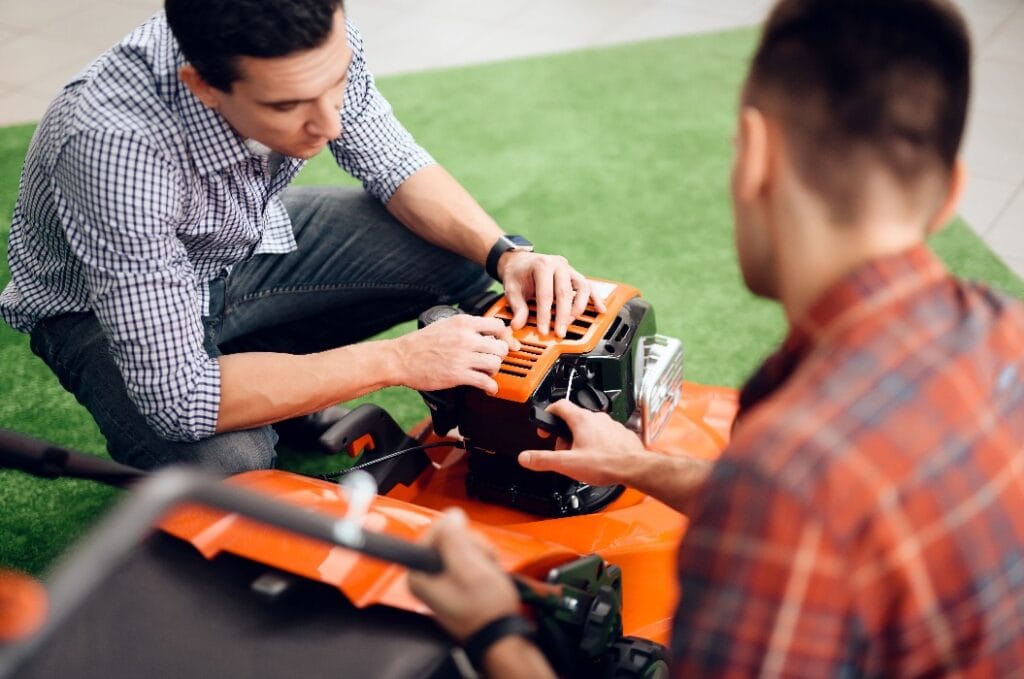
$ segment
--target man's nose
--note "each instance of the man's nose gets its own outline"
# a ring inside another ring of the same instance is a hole
[[[341,115],[339,109],[329,101],[324,100],[317,103],[314,116],[307,123],[307,131],[314,135],[329,139],[335,139],[341,135]]]

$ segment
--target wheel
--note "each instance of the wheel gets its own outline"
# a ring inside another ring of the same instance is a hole
[[[611,672],[610,676],[614,679],[668,679],[670,675],[668,663],[669,659],[668,649],[662,645],[642,638],[626,636],[617,641],[611,650]]]

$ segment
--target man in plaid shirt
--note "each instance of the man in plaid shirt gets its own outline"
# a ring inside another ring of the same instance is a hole
[[[965,179],[957,154],[968,106],[970,46],[962,18],[946,0],[781,0],[768,19],[742,95],[732,181],[737,250],[744,279],[752,292],[780,301],[790,325],[789,336],[745,385],[732,441],[715,465],[645,451],[635,436],[606,417],[563,401],[551,407],[574,431],[570,450],[524,452],[519,461],[530,469],[559,471],[593,484],[628,483],[680,509],[691,519],[678,556],[681,594],[671,645],[676,676],[1008,676],[1024,669],[1024,309],[1020,303],[983,286],[955,280],[923,242],[952,216]],[[438,611],[440,621],[462,642],[492,621],[516,611],[516,593],[454,520],[433,535],[450,570],[442,577],[411,576],[411,588]],[[492,676],[544,676],[543,658],[521,637],[512,635],[496,640],[483,659]]]
[[[25,164],[9,240],[10,283],[0,296],[0,314],[12,327],[31,334],[31,346],[95,418],[115,459],[146,469],[170,462],[193,462],[232,472],[273,465],[277,432],[268,425],[304,416],[385,386],[402,385],[426,391],[467,384],[489,391],[512,336],[501,321],[462,315],[395,339],[361,341],[432,306],[477,298],[497,278],[503,280],[520,328],[527,320],[529,297],[538,300],[538,326],[563,335],[572,316],[581,314],[590,299],[590,283],[561,257],[533,253],[526,240],[508,236],[398,122],[367,69],[361,36],[345,15],[342,0],[167,0],[166,8],[88,66],[55,98],[36,131]],[[307,160],[326,148],[365,188],[287,187]],[[313,417],[306,428],[289,426],[293,444],[315,444],[317,431],[331,420]]]

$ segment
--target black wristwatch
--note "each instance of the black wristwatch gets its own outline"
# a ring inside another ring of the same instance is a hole
[[[491,646],[508,636],[521,636],[532,642],[536,631],[535,627],[520,614],[509,614],[494,620],[475,632],[463,644],[463,648],[474,667],[479,670],[484,670],[484,656]]]
[[[492,247],[489,252],[486,259],[485,268],[486,272],[494,279],[499,281],[501,280],[498,273],[497,268],[499,260],[504,253],[511,251],[534,251],[534,246],[529,240],[522,236],[516,235],[502,235]]]

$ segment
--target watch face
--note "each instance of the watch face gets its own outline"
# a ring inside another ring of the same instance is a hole
[[[518,249],[533,249],[533,243],[524,237],[519,235],[507,235],[506,238]]]

